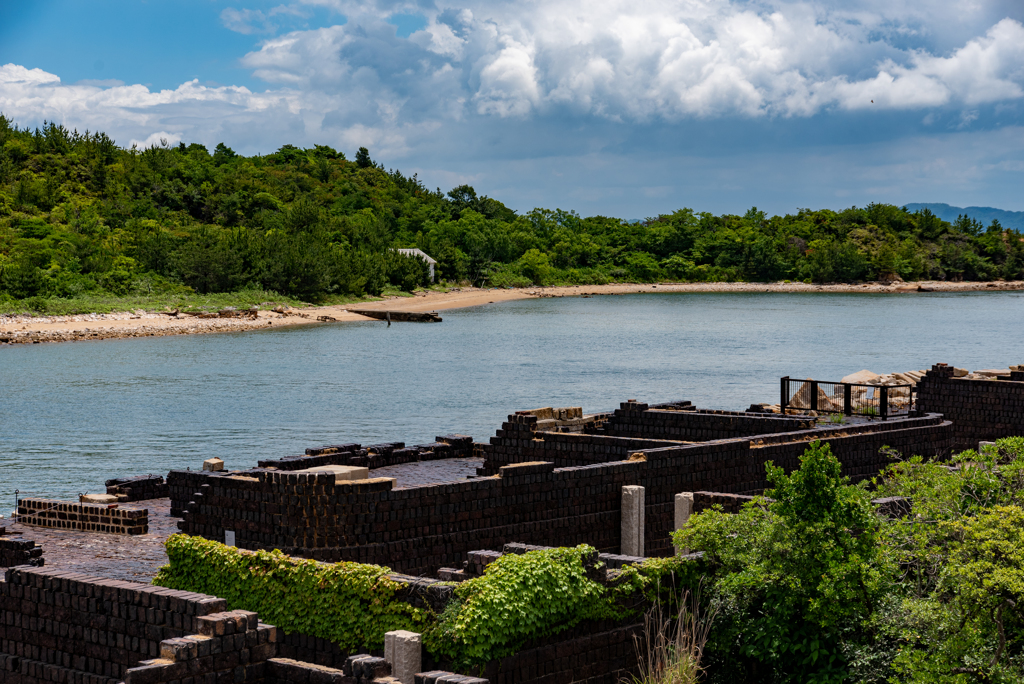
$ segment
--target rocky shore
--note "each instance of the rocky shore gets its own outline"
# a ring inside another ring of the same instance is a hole
[[[0,345],[99,340],[242,331],[294,325],[373,320],[349,311],[347,305],[297,309],[279,308],[273,311],[210,312],[200,317],[183,313],[142,311],[64,316],[0,315]],[[908,283],[903,282],[817,285],[798,282],[754,283],[681,283],[593,285],[507,289],[456,288],[447,292],[424,292],[412,297],[395,297],[351,306],[360,309],[398,310],[422,312],[485,305],[497,302],[533,298],[612,295],[642,293],[901,293],[909,295],[948,292],[985,292],[1024,290],[1024,281],[971,282],[963,283],[927,281]]]

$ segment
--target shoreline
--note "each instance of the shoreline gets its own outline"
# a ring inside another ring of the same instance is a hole
[[[754,283],[684,283],[622,284],[537,287],[505,290],[468,287],[455,288],[446,292],[421,292],[409,297],[391,297],[382,300],[353,304],[287,309],[282,313],[260,310],[254,318],[199,318],[187,316],[171,317],[162,313],[145,311],[57,316],[0,315],[0,345],[102,340],[244,331],[310,324],[376,320],[349,312],[349,308],[422,312],[463,308],[524,299],[650,293],[886,293],[922,294],[944,292],[991,292],[1024,290],[1024,281],[960,282],[921,281],[917,282],[815,285],[800,282]]]

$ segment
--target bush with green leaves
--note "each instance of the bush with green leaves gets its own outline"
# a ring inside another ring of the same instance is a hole
[[[437,625],[428,635],[426,644],[429,650],[461,666],[475,667],[514,653],[530,640],[559,633],[587,620],[625,617],[626,612],[618,606],[607,589],[587,576],[584,563],[597,555],[592,547],[581,545],[576,547],[533,551],[522,555],[506,554],[488,566],[484,575],[459,584],[455,590],[455,599],[440,617]]]
[[[718,613],[708,655],[719,677],[799,682],[842,682],[847,673],[840,647],[871,614],[883,585],[884,572],[877,542],[879,522],[864,486],[852,486],[840,474],[840,465],[828,446],[813,442],[802,457],[800,469],[787,476],[782,469],[769,464],[768,477],[774,488],[747,505],[735,516],[712,510],[694,516],[687,527],[673,535],[676,546],[704,553],[703,561],[709,574],[708,598],[715,602]]]
[[[703,552],[705,598],[718,612],[707,651],[711,681],[806,682],[875,682],[948,684],[1024,682],[1024,438],[998,439],[995,448],[964,452],[944,461],[912,457],[895,463],[874,480],[875,491],[848,483],[827,446],[812,443],[802,458],[800,469],[788,475],[769,463],[768,474],[773,487],[733,516],[714,510],[699,512],[675,538],[676,545]],[[873,510],[871,497],[901,497],[909,501],[910,514],[889,518]]]

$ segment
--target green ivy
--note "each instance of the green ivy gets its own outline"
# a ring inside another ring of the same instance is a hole
[[[451,660],[458,666],[479,667],[490,661],[513,654],[530,640],[560,633],[586,620],[624,618],[631,612],[617,604],[611,591],[587,577],[585,563],[597,554],[591,546],[581,545],[576,547],[534,551],[522,555],[506,554],[489,565],[483,576],[466,581],[455,589],[456,598],[442,614],[437,625],[426,637],[426,646],[431,652]]]
[[[389,568],[348,562],[328,564],[289,557],[279,551],[245,551],[198,537],[176,534],[167,539],[166,547],[170,563],[162,568],[152,583],[159,586],[214,595],[226,599],[229,609],[242,609],[257,612],[261,619],[290,633],[297,632],[329,640],[345,650],[381,649],[385,632],[400,629],[423,632],[434,619],[429,611],[415,608],[395,596],[406,585],[388,578]]]
[[[651,559],[641,566],[628,566],[606,587],[587,576],[587,568],[595,566],[597,553],[590,545],[534,551],[522,555],[508,554],[489,565],[484,575],[456,585],[453,599],[439,617],[428,610],[414,608],[396,597],[406,585],[388,578],[389,568],[346,562],[331,564],[289,557],[278,551],[245,551],[198,537],[176,534],[165,543],[170,561],[152,582],[163,587],[211,594],[226,599],[229,608],[256,611],[261,619],[285,630],[325,638],[345,650],[380,649],[387,631],[402,629],[423,633],[427,651],[438,660],[449,661],[456,667],[477,667],[517,652],[530,640],[558,634],[588,620],[621,619],[640,616],[652,600],[665,599],[700,582],[699,563],[679,558]]]

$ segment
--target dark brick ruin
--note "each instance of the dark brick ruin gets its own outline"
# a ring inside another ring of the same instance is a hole
[[[971,379],[954,377],[954,368],[945,364],[936,364],[917,385],[917,400],[920,410],[940,413],[953,423],[953,447],[959,451],[977,447],[979,441],[991,441],[1003,437],[1024,435],[1024,371],[1015,371],[998,379]]]
[[[938,415],[819,427],[805,417],[779,417],[677,408],[662,408],[629,401],[598,420],[584,420],[579,409],[569,409],[568,425],[524,411],[510,416],[484,451],[483,477],[449,484],[395,489],[390,479],[337,481],[331,473],[297,473],[268,467],[231,473],[173,471],[169,476],[173,510],[182,512],[181,531],[220,541],[231,531],[239,548],[279,548],[288,554],[328,561],[347,560],[385,565],[410,574],[430,575],[461,560],[469,551],[517,542],[554,546],[588,543],[603,552],[616,553],[620,548],[621,490],[629,484],[646,487],[645,555],[671,554],[669,534],[674,528],[674,494],[684,491],[711,491],[744,494],[760,493],[766,486],[764,464],[770,460],[792,471],[810,440],[819,439],[831,445],[847,475],[856,480],[872,476],[890,462],[881,447],[930,456],[948,453],[952,443],[952,425]],[[690,439],[652,440],[639,437],[645,425],[663,435]],[[339,463],[349,463],[356,445],[350,451],[327,455]],[[746,430],[761,431],[746,437],[727,436]],[[707,441],[693,441],[698,435],[711,436]]]
[[[323,561],[349,560],[390,566],[409,587],[409,599],[442,608],[450,591],[436,579],[460,581],[479,575],[502,553],[521,553],[536,548],[590,543],[609,572],[643,558],[623,554],[624,486],[643,486],[643,556],[671,555],[677,494],[691,492],[694,513],[716,506],[731,514],[767,487],[764,463],[771,461],[791,472],[811,440],[828,443],[852,481],[870,478],[891,462],[890,452],[939,457],[1001,437],[1024,434],[1024,376],[1017,370],[1005,378],[982,380],[953,377],[953,368],[938,364],[917,385],[917,410],[907,417],[820,423],[812,416],[702,410],[685,401],[654,405],[629,400],[614,411],[585,415],[579,407],[515,412],[483,446],[462,435],[439,436],[432,444],[340,444],[308,449],[304,454],[260,461],[257,468],[241,471],[172,471],[167,477],[145,476],[107,481],[108,493],[126,502],[168,495],[181,531],[222,542],[230,537],[242,549],[274,549]],[[254,614],[228,610],[220,599],[24,566],[41,559],[41,550],[20,540],[0,541],[0,559],[18,563],[0,584],[0,684],[52,681],[92,684],[178,684],[389,681],[381,654],[353,656],[327,641],[262,625]],[[513,656],[488,664],[482,675],[492,682],[580,682],[613,684],[636,669],[634,638],[642,624],[584,624],[568,632],[530,644]],[[393,479],[373,477],[375,469],[399,464],[476,456],[484,459],[475,478],[442,484],[397,487]],[[141,528],[145,521],[125,515],[122,523],[102,505],[76,504],[60,511],[50,502],[22,501],[24,518],[71,529],[74,523]],[[370,479],[346,480],[332,472],[296,472],[329,466],[370,468]],[[482,681],[435,670],[417,676],[416,682]],[[877,500],[882,515],[902,515],[907,502]],[[44,518],[45,506],[65,515]]]

